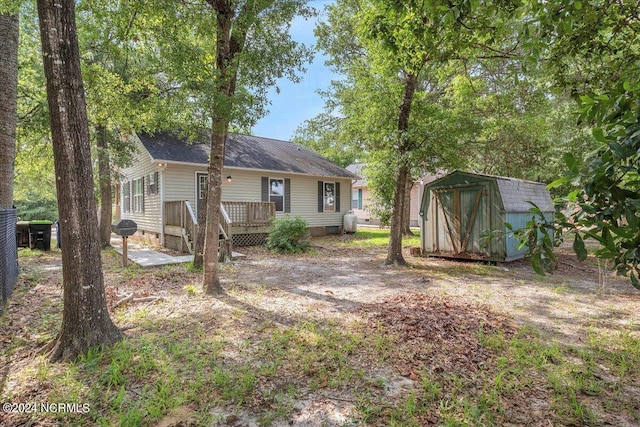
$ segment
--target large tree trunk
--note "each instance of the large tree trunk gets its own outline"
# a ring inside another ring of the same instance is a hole
[[[217,87],[217,93],[220,98],[219,102],[212,112],[212,124],[210,140],[210,152],[208,172],[205,222],[206,226],[203,259],[203,288],[206,294],[218,294],[222,292],[221,284],[218,276],[219,242],[219,234],[222,174],[226,140],[233,105],[232,98],[234,94],[237,76],[237,69],[235,56],[241,52],[241,45],[232,39],[232,26],[235,13],[231,2],[224,0],[208,0],[216,13],[216,68],[219,73]]]
[[[100,240],[102,248],[110,246],[111,234],[112,212],[111,170],[109,152],[108,134],[105,126],[98,126],[97,131],[98,176],[100,199],[100,218],[99,222],[100,230]]]
[[[206,232],[204,248],[203,264],[203,287],[206,294],[218,294],[222,292],[222,288],[218,275],[218,268],[219,224],[221,212],[221,198],[222,170],[223,166],[226,136],[226,131],[220,131],[218,126],[225,125],[220,123],[214,123],[213,130],[210,140],[211,146],[210,161],[208,169],[208,184],[206,223]]]
[[[414,235],[410,228],[411,218],[411,191],[414,184],[413,180],[410,176],[406,181],[405,190],[404,205],[404,209],[402,223],[402,232],[403,236],[412,236]]]
[[[417,77],[414,73],[405,72],[404,77],[404,92],[402,102],[400,106],[398,120],[398,160],[399,164],[397,173],[392,216],[390,238],[387,256],[385,264],[407,265],[402,253],[402,220],[404,211],[406,186],[406,182],[409,178],[409,169],[405,155],[408,149],[409,142],[407,133],[409,128],[409,120],[413,98],[417,87]]]
[[[51,360],[71,360],[87,352],[89,348],[118,341],[122,338],[122,333],[111,321],[106,304],[92,171],[88,125],[75,21],[75,0],[38,0],[38,12],[52,134],[56,179],[57,194],[61,224],[61,238],[64,243],[62,254],[64,305],[61,330],[54,344],[51,354]]]
[[[226,139],[233,109],[233,99],[236,88],[239,56],[243,50],[252,14],[258,15],[261,9],[268,6],[270,2],[248,2],[237,17],[234,8],[234,3],[227,0],[206,0],[216,12],[216,68],[218,72],[217,81],[217,94],[219,98],[212,112],[212,131],[210,141],[210,161],[208,169],[208,188],[206,200],[206,232],[203,259],[203,287],[206,294],[214,294],[221,293],[222,289],[218,275],[219,228],[221,211],[221,189]]]
[[[19,32],[18,15],[0,14],[0,208],[11,208],[13,204],[13,188],[16,141],[17,105],[18,61],[18,38]]]

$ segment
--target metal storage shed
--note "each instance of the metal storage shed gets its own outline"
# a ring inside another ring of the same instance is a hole
[[[505,223],[511,224],[514,230],[521,228],[532,218],[529,201],[535,203],[545,214],[552,216],[554,208],[550,194],[546,188],[545,184],[505,177],[477,174],[457,170],[425,186],[420,213],[422,251],[425,255],[504,262],[516,260],[524,257],[527,248],[518,249],[518,241],[506,227]],[[486,231],[491,231],[494,237],[483,248],[481,237]]]

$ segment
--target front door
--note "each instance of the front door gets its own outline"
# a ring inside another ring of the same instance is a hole
[[[200,217],[200,207],[203,202],[207,189],[208,173],[197,172],[196,175],[196,214],[198,217],[198,223],[202,222],[203,218]]]

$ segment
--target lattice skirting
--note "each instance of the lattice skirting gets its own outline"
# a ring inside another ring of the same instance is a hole
[[[251,246],[256,246],[263,245],[268,237],[268,233],[259,233],[257,234],[234,234],[232,237],[234,247]],[[188,249],[184,243],[182,237],[165,235],[165,246],[166,248],[182,252],[188,253]]]
[[[261,245],[265,243],[269,233],[258,233],[256,234],[234,234],[232,237],[234,247],[251,246],[256,246]]]

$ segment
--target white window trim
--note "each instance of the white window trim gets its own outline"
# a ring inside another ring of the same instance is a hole
[[[127,180],[122,185],[122,212],[127,213],[131,212],[131,181]]]
[[[323,212],[336,212],[335,197],[336,199],[336,182],[334,181],[328,182],[330,181],[323,181]],[[327,184],[331,184],[333,187],[333,194],[330,196],[327,196],[326,187]],[[328,204],[328,200],[331,196],[332,200],[332,201],[331,205]],[[332,207],[331,209],[326,208],[329,206],[333,206]]]
[[[281,181],[282,183],[282,195],[275,195],[272,197],[281,197],[282,199],[282,210],[274,210],[277,212],[286,212],[286,208],[285,204],[286,202],[285,198],[286,190],[285,186],[287,181],[283,178],[275,177],[269,177],[268,186],[268,190],[269,202],[272,202],[272,198],[271,189],[272,181]]]
[[[132,197],[133,201],[133,207],[132,211],[135,213],[144,213],[144,180],[142,176],[141,178],[135,179],[133,181]]]

